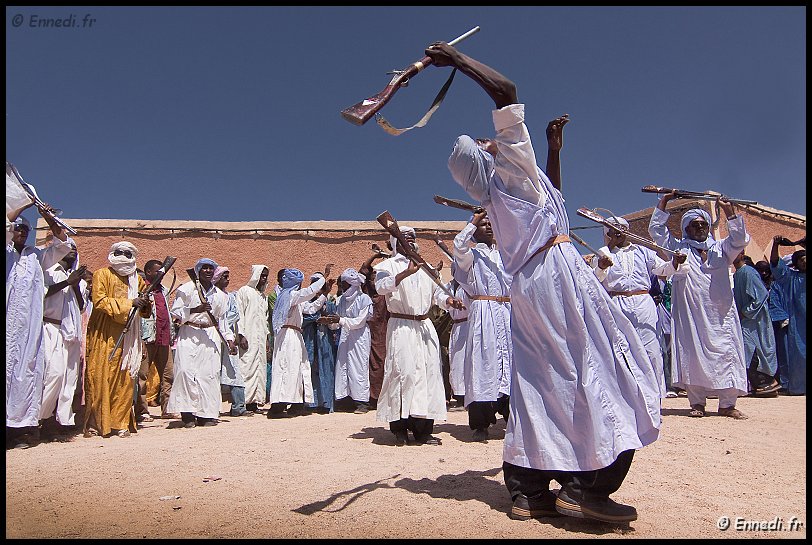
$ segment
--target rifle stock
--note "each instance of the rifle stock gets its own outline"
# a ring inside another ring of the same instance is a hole
[[[389,102],[400,87],[406,86],[410,78],[415,76],[426,67],[434,63],[430,57],[426,56],[397,72],[386,87],[380,92],[360,102],[341,111],[342,118],[356,125],[363,125]],[[478,25],[464,34],[448,43],[453,46],[480,30]]]
[[[206,303],[208,302],[204,294],[198,277],[193,267],[189,269],[186,269],[187,274],[194,283],[201,303]],[[205,311],[211,322],[212,327],[213,326],[223,342],[228,346],[228,343],[225,337],[218,327],[218,321],[209,310]]]
[[[464,201],[453,199],[448,198],[437,195],[435,195],[433,199],[436,203],[446,206],[470,211],[474,213],[480,213],[485,210],[483,207],[476,205],[471,204]]]

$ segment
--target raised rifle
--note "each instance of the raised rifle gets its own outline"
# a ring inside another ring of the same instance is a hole
[[[173,265],[177,258],[172,256],[167,256],[152,282],[147,287],[143,293],[139,293],[139,297],[147,297],[160,285],[163,278],[166,273]],[[116,352],[123,342],[125,336],[131,326],[136,315],[139,309],[133,306],[128,316],[125,326],[111,352],[107,361],[112,361]]]
[[[75,236],[77,232],[56,216],[63,214],[61,210],[49,206],[38,198],[33,186],[25,182],[16,167],[11,163],[6,161],[6,175],[12,175],[23,189],[36,207],[44,214],[48,216],[62,228]]]
[[[438,238],[434,240],[437,245],[446,256],[453,262],[453,256],[446,244],[441,240]]]
[[[485,209],[478,205],[474,205],[461,200],[452,199],[436,195],[435,195],[433,199],[435,203],[450,207],[470,211],[475,214],[483,212]]]
[[[202,289],[202,287],[194,268],[190,268],[185,270],[194,283],[200,300],[202,304],[209,303]],[[218,321],[209,310],[205,310],[206,313],[210,320],[211,324],[215,329],[224,344],[228,347],[228,342],[218,327]]]
[[[370,248],[379,256],[384,258],[388,258],[392,255],[388,253],[384,251],[383,251],[377,243],[373,243]]]
[[[580,237],[576,234],[570,231],[569,235],[571,239],[575,240],[578,243],[585,247],[589,250],[596,256],[601,257],[599,256],[609,257],[597,251],[593,248]],[[611,258],[610,259],[611,262]]]
[[[647,185],[641,188],[642,192],[662,194],[666,194],[674,192],[677,198],[692,199],[716,200],[720,197],[733,204],[746,205],[753,205],[758,204],[757,201],[731,198],[720,194],[713,194],[705,192],[697,192],[678,189],[668,188],[651,185]]]
[[[581,216],[596,222],[610,229],[614,229],[623,233],[632,241],[655,250],[659,250],[673,256],[684,255],[679,252],[660,246],[653,242],[641,236],[631,232],[629,229],[622,225],[612,223],[608,221],[602,216],[593,210],[585,208],[580,208],[576,211]],[[597,255],[603,255],[597,253]]]
[[[407,85],[410,79],[416,75],[426,67],[432,64],[434,60],[427,56],[412,64],[401,70],[392,72],[394,76],[386,87],[379,93],[341,111],[342,118],[356,125],[363,125],[385,105],[393,96],[398,89]],[[479,31],[481,27],[477,26],[448,43],[453,46]],[[434,107],[439,104],[436,98]],[[445,84],[444,91],[450,83]],[[424,118],[421,122],[428,120]]]
[[[414,249],[404,237],[397,222],[388,211],[384,211],[376,219],[391,236],[395,237],[400,244],[405,257],[409,259],[414,263],[422,268],[429,276],[448,296],[453,298],[454,296],[441,281],[439,277],[439,272],[427,262]]]

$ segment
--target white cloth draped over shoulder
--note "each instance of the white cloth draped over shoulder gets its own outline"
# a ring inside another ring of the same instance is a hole
[[[672,319],[672,381],[675,386],[685,389],[687,385],[713,389],[736,388],[741,396],[747,393],[746,367],[750,363],[745,361],[742,331],[733,295],[730,268],[735,258],[749,243],[750,238],[746,231],[743,217],[740,215],[727,223],[729,236],[717,241],[709,237],[706,241],[707,257],[705,262],[687,238],[677,239],[671,235],[666,224],[670,214],[655,207],[650,221],[649,234],[658,245],[687,254],[688,274],[674,277],[672,281],[671,311]]]
[[[500,395],[509,395],[512,352],[510,325],[511,302],[475,299],[479,296],[510,297],[510,276],[505,272],[498,249],[479,242],[471,247],[476,226],[470,223],[454,238],[453,253],[456,269],[456,277],[465,291],[470,297],[468,316],[468,337],[465,343],[464,370],[466,408],[472,402],[496,401]]]
[[[613,299],[634,326],[644,344],[659,384],[660,397],[665,398],[667,391],[664,374],[662,350],[658,330],[658,315],[657,306],[649,293],[652,275],[670,277],[676,274],[687,274],[690,265],[682,264],[675,269],[672,262],[661,259],[652,249],[635,244],[630,244],[624,247],[602,248],[598,252],[611,257],[613,264],[604,270],[598,266],[599,256],[593,256],[592,265],[596,275],[608,292],[630,292],[646,290],[646,293],[631,295],[614,295]]]
[[[378,421],[391,422],[410,417],[445,420],[447,416],[439,341],[434,327],[429,319],[417,320],[396,317],[390,313],[417,316],[427,315],[433,302],[439,305],[447,297],[422,268],[406,278],[396,286],[396,275],[408,268],[409,260],[399,253],[375,265],[375,287],[379,295],[384,295],[390,315],[387,325],[386,355],[383,380],[375,414]]]
[[[307,287],[292,291],[290,295],[290,307],[285,324],[296,328],[283,327],[275,335],[272,361],[270,403],[313,403],[313,390],[310,363],[301,330],[303,318],[302,305],[308,303],[313,296],[322,288],[325,282],[324,277],[320,277]]]
[[[192,313],[190,310],[202,304],[194,282],[188,282],[178,287],[171,311],[171,316],[181,322],[174,357],[174,379],[166,412],[175,413],[187,412],[201,418],[218,418],[220,413],[221,397],[220,380],[221,352],[226,348],[206,312]],[[227,340],[234,340],[234,336],[225,319],[228,308],[228,296],[213,284],[210,289],[204,292],[204,296],[211,306],[211,313],[217,321],[217,325]]]
[[[267,267],[263,265],[252,265],[252,273],[247,285],[240,287],[236,294],[237,307],[240,315],[239,324],[239,331],[246,339],[248,343],[248,350],[239,349],[240,366],[245,388],[245,403],[264,403],[266,391],[267,369],[266,346],[269,332],[268,321],[268,300],[266,295],[256,289],[261,274]]]
[[[511,275],[511,329],[513,348],[510,413],[503,449],[503,460],[518,466],[544,470],[587,471],[608,467],[620,453],[652,443],[659,436],[660,404],[657,382],[641,340],[618,306],[613,303],[591,269],[569,241],[536,253],[550,238],[570,231],[562,196],[536,164],[536,158],[524,120],[524,104],[513,104],[493,112],[498,155],[494,158],[479,149],[472,137],[460,136],[449,159],[449,168],[456,182],[485,207],[494,230],[506,272]]]
[[[74,242],[69,237],[64,242],[56,238],[44,249],[27,246],[19,253],[11,242],[6,245],[6,427],[21,427],[38,426],[39,421],[44,372],[44,354],[41,349],[45,288],[43,271],[53,266],[70,251]]]

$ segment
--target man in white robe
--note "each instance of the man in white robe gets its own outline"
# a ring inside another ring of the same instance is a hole
[[[432,302],[441,305],[460,307],[461,303],[446,296],[425,270],[419,267],[406,257],[396,238],[391,236],[392,256],[375,266],[375,288],[378,294],[384,295],[390,316],[387,325],[386,357],[383,382],[377,404],[376,417],[378,421],[388,422],[398,447],[408,443],[408,430],[412,431],[417,444],[440,445],[442,440],[432,435],[434,420],[445,420],[447,415],[439,342],[436,331],[428,317]],[[404,237],[414,248],[415,230],[406,226],[400,226]]]
[[[655,377],[643,344],[630,322],[610,298],[584,260],[568,239],[568,219],[560,189],[560,151],[566,115],[549,122],[547,176],[538,166],[524,118],[524,105],[517,103],[516,86],[503,75],[440,41],[425,49],[436,67],[452,66],[473,79],[494,100],[495,139],[475,140],[465,135],[459,137],[447,164],[455,180],[488,211],[506,272],[511,275],[511,334],[513,346],[510,410],[503,450],[505,483],[514,501],[510,517],[524,519],[562,514],[611,522],[635,521],[637,513],[634,507],[615,503],[608,497],[619,488],[631,465],[634,451],[658,439],[660,416]],[[553,478],[563,485],[557,496],[548,488]]]
[[[658,245],[687,254],[688,275],[674,277],[672,284],[672,345],[673,385],[687,391],[692,417],[704,417],[707,397],[713,395],[718,396],[719,414],[737,419],[747,418],[735,405],[738,396],[748,394],[743,336],[733,293],[730,267],[737,256],[749,243],[750,238],[746,231],[743,216],[735,214],[733,205],[722,199],[718,201],[727,217],[729,236],[717,241],[710,234],[711,215],[701,209],[691,209],[684,213],[681,220],[682,238],[677,239],[668,231],[667,222],[670,215],[666,210],[667,202],[676,197],[670,193],[662,196],[652,215],[648,232]]]
[[[38,428],[42,398],[45,363],[41,345],[43,330],[44,270],[50,268],[71,251],[73,242],[50,215],[40,210],[41,214],[48,224],[55,237],[45,249],[25,245],[31,229],[30,221],[21,216],[15,216],[11,225],[11,240],[6,247],[6,439],[14,448],[27,448],[36,444],[39,434]],[[7,214],[7,222],[12,219]]]
[[[250,418],[256,413],[246,410],[245,403],[245,389],[241,371],[239,354],[230,354],[226,349],[221,352],[221,366],[220,381],[223,391],[230,393],[231,399],[230,416],[235,417],[245,416]],[[230,282],[230,271],[228,267],[218,266],[213,274],[212,282],[228,296],[228,306],[225,317],[227,326],[234,332],[239,351],[240,343],[246,344],[239,332],[239,323],[240,317],[236,300],[236,292],[228,292],[227,288]]]
[[[239,361],[245,388],[245,409],[252,412],[258,412],[258,404],[265,402],[267,369],[266,345],[268,341],[268,300],[264,292],[267,282],[269,271],[265,265],[252,265],[252,273],[247,285],[240,287],[236,294],[236,302],[239,313],[240,343]]]
[[[452,320],[448,351],[450,363],[449,381],[456,404],[455,409],[462,410],[464,405],[465,385],[466,342],[468,338],[468,315],[470,307],[470,301],[462,286],[453,278],[446,286],[456,299],[461,301],[465,308],[457,309],[452,307],[447,309]],[[454,275],[456,268],[452,261],[452,276]]]
[[[367,320],[373,316],[372,299],[360,290],[367,279],[353,268],[348,268],[340,275],[339,284],[342,293],[336,306],[336,315],[319,317],[318,322],[325,324],[338,324],[341,329],[337,350],[335,376],[335,399],[340,400],[349,397],[355,404],[355,414],[368,413],[370,392],[369,367],[369,359],[371,344],[371,338]]]
[[[468,337],[465,343],[464,372],[465,388],[465,406],[468,411],[469,426],[473,431],[473,441],[487,442],[489,426],[495,424],[497,412],[507,421],[509,412],[510,376],[512,353],[510,325],[510,277],[506,274],[493,235],[493,230],[486,211],[474,214],[468,225],[455,237],[453,252],[456,277],[471,302],[468,313]]]
[[[656,303],[650,294],[652,275],[667,277],[677,274],[687,274],[688,268],[685,264],[686,256],[676,256],[669,262],[663,260],[650,248],[637,244],[633,244],[622,230],[604,228],[604,235],[609,244],[600,249],[598,255],[592,257],[592,265],[596,275],[612,298],[635,327],[646,349],[658,382],[660,398],[665,398],[667,391],[664,375],[663,360],[660,337],[658,333],[658,315]],[[628,228],[628,223],[623,217],[611,217],[607,222]]]
[[[300,288],[305,276],[299,269],[289,268],[282,273],[281,290],[276,300],[272,317],[272,324],[274,332],[274,347],[272,362],[270,403],[271,407],[267,414],[267,418],[274,418],[304,414],[304,404],[313,402],[313,391],[310,364],[302,333],[303,305],[309,302],[311,298],[325,287],[329,288],[333,285],[321,275],[306,288]],[[285,408],[291,404],[290,410],[285,415]]]
[[[218,263],[204,257],[198,261],[194,267],[203,295],[202,299],[193,280],[178,287],[171,311],[171,316],[180,323],[174,359],[174,379],[167,409],[168,413],[179,413],[186,428],[193,428],[197,425],[206,426],[216,425],[220,414],[221,396],[220,378],[222,341],[220,334],[224,335],[230,354],[236,354],[237,348],[234,342],[234,335],[224,319],[228,308],[228,296],[212,283],[213,275]]]
[[[44,304],[42,349],[45,360],[45,371],[40,418],[43,422],[41,431],[55,440],[64,441],[70,432],[68,427],[74,425],[73,399],[77,385],[82,343],[82,324],[81,313],[84,308],[85,299],[80,287],[80,282],[86,270],[86,266],[78,266],[76,247],[72,245],[71,250],[56,264],[44,271],[45,284],[47,288]]]

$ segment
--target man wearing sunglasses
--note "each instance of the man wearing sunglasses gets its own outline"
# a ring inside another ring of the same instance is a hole
[[[740,252],[745,249],[751,239],[745,229],[744,218],[736,213],[733,205],[722,197],[716,200],[727,218],[728,236],[716,241],[710,234],[711,217],[705,210],[697,208],[686,211],[681,220],[682,238],[678,239],[672,236],[667,227],[669,215],[665,205],[677,195],[673,192],[663,195],[652,215],[648,232],[658,245],[687,254],[688,274],[673,277],[672,298],[673,386],[687,390],[692,417],[704,417],[707,397],[718,396],[718,414],[736,419],[748,418],[735,407],[737,397],[748,393],[743,336],[732,289],[730,267]]]

